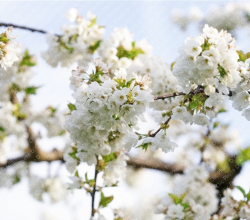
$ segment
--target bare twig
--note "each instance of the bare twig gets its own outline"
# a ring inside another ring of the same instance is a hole
[[[37,33],[47,34],[47,32],[43,30],[39,29],[31,28],[26,26],[18,25],[10,23],[4,23],[2,22],[1,21],[0,26],[9,27],[11,26],[15,28],[26,30],[33,32],[39,32]]]
[[[162,127],[160,127],[157,131],[152,134],[148,135],[151,137],[155,137],[157,133],[159,133],[162,129]],[[164,124],[167,125],[168,125],[169,121],[170,123],[171,117],[171,115]]]
[[[48,32],[44,30],[40,29],[32,28],[26,26],[18,25],[11,23],[7,23],[1,22],[0,24],[0,28],[1,26],[5,27],[9,27],[13,26],[12,27],[20,29],[29,31],[34,32],[40,33],[43,34],[47,34]],[[55,34],[53,35],[57,36],[59,36],[61,35]]]
[[[95,167],[95,174],[94,179],[95,181],[93,189],[91,195],[92,199],[91,212],[91,216],[94,217],[95,213],[95,207],[94,209],[95,203],[94,205],[95,201],[96,186],[98,172],[97,165]]]

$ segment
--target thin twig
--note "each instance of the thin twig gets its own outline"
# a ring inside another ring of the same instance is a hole
[[[185,95],[194,95],[200,93],[204,93],[204,86],[199,85],[197,88],[191,91],[189,91],[191,92],[187,94],[182,92],[170,94],[159,96],[154,97],[154,100],[160,100],[160,99],[164,100],[164,99],[178,96]]]
[[[207,141],[211,133],[211,129],[210,126],[212,126],[212,117],[210,120],[210,123],[207,129],[207,131],[204,137],[205,141],[203,145],[202,145],[200,149],[201,153],[201,159],[200,163],[204,162],[203,158],[203,154],[205,149],[207,145]]]
[[[148,135],[151,137],[155,137],[157,133],[159,133],[162,129],[162,127],[160,127],[157,131],[152,134]],[[171,115],[164,124],[167,125],[168,125],[169,121],[170,123],[171,117]]]
[[[187,95],[185,93],[181,92],[180,93],[176,93],[164,95],[160,96],[154,97],[154,100],[158,100],[162,99],[163,100],[167,98],[176,97],[176,96]]]
[[[11,26],[15,28],[26,30],[33,32],[41,33],[43,34],[47,34],[48,32],[44,30],[40,29],[32,28],[26,26],[18,25],[10,23],[5,23],[1,22],[0,25],[1,26],[7,27],[11,27]],[[60,35],[56,34],[54,35],[58,36]]]
[[[94,179],[95,181],[91,196],[92,198],[92,204],[91,208],[92,212],[91,210],[91,216],[94,217],[95,211],[94,206],[95,200],[96,186],[98,172],[97,165],[95,167],[95,174]]]

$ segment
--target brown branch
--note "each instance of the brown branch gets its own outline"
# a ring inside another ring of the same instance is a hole
[[[127,161],[127,165],[131,166],[134,168],[145,168],[157,170],[167,172],[174,174],[179,173],[183,173],[184,167],[176,164],[169,164],[159,160],[153,159],[143,159],[129,156],[129,160]]]
[[[176,97],[176,96],[187,95],[185,93],[181,92],[180,93],[176,93],[164,95],[160,96],[154,97],[154,100],[158,100],[162,99],[163,100],[167,98]]]
[[[177,164],[172,164],[161,161],[154,159],[144,159],[133,157],[130,156],[129,160],[127,161],[127,165],[131,166],[134,168],[145,168],[157,170],[167,172],[173,174],[182,174],[185,168],[185,167],[182,166]],[[241,170],[241,166],[236,165],[235,161],[235,157],[230,157],[229,162],[230,171],[227,173],[223,171],[220,170],[216,171],[210,173],[209,181],[214,184],[215,184],[217,188],[220,192],[231,185],[234,178]]]
[[[189,91],[191,92],[187,94],[182,92],[170,94],[160,96],[154,97],[154,100],[164,100],[164,99],[178,96],[185,95],[194,95],[200,93],[204,93],[204,86],[199,85],[197,88],[191,91]]]
[[[37,144],[33,132],[28,128],[29,139],[30,151],[23,156],[8,160],[6,164],[0,164],[0,168],[4,168],[9,166],[20,161],[35,162],[39,162],[46,161],[50,162],[58,160],[64,162],[63,157],[63,152],[55,149],[51,152],[45,152],[40,149]],[[143,159],[135,157],[129,156],[130,157],[127,163],[128,166],[132,166],[134,168],[144,168],[157,170],[174,174],[182,174],[185,167],[177,164],[172,164],[164,162],[159,160],[153,159]],[[241,170],[241,166],[237,165],[235,161],[235,157],[230,157],[229,162],[230,171],[227,173],[220,170],[210,173],[209,181],[214,184],[215,184],[219,192],[219,196],[221,196],[224,189],[230,187],[235,176],[239,174]],[[97,174],[95,173],[95,179]]]
[[[13,164],[21,161],[32,162],[40,162],[45,161],[50,162],[58,160],[63,161],[63,152],[60,151],[56,149],[54,149],[50,152],[46,152],[40,149],[38,145],[37,144],[34,134],[30,127],[27,127],[28,139],[29,146],[27,150],[26,151],[25,155],[12,159],[7,160],[7,163],[3,164],[0,164],[0,168],[4,168],[9,166]]]

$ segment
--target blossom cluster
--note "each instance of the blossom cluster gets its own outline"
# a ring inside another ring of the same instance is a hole
[[[126,79],[127,74],[124,68],[114,71],[114,77],[110,79],[108,67],[99,59],[92,61],[94,68],[90,73],[84,68],[79,68],[73,72],[71,79],[71,87],[74,91],[73,97],[76,101],[73,110],[66,120],[65,126],[70,134],[72,141],[76,143],[77,149],[76,155],[80,160],[89,164],[96,164],[97,160],[96,156],[101,155],[107,155],[113,152],[117,152],[124,148],[127,152],[138,143],[138,137],[132,130],[138,128],[138,120],[153,99],[153,97],[146,85],[148,80],[146,76],[142,78],[135,76],[129,80]]]
[[[192,87],[196,85],[203,85],[205,88],[205,93],[208,95],[215,93],[217,88],[221,93],[228,94],[227,89],[235,88],[241,79],[237,70],[238,64],[237,62],[239,58],[235,45],[235,41],[230,34],[223,30],[219,32],[217,29],[205,25],[203,32],[200,36],[186,39],[184,45],[179,50],[179,55],[174,66],[173,74],[177,77],[180,84],[183,88],[185,93],[189,93]]]
[[[250,204],[248,203],[249,199],[248,198],[244,198],[243,200],[238,201],[233,198],[232,194],[232,190],[228,188],[224,192],[224,197],[222,197],[221,202],[222,209],[220,211],[218,215],[214,215],[212,218],[212,220],[217,220],[222,218],[225,219],[239,219],[250,220]],[[244,197],[247,197],[244,191],[241,187],[238,186],[238,187],[243,193]]]
[[[104,61],[104,62],[109,63],[113,63],[112,70],[114,70],[118,68],[127,68],[131,65],[137,62],[138,56],[141,54],[151,54],[152,48],[153,47],[149,45],[145,39],[144,39],[140,41],[135,41],[133,38],[133,34],[126,28],[123,29],[115,28],[113,33],[111,34],[107,40],[103,42],[98,50],[99,53]]]
[[[63,25],[62,27],[63,35],[55,35],[51,33],[47,35],[47,39],[49,46],[47,51],[42,53],[44,58],[51,66],[56,67],[60,62],[63,67],[69,67],[72,63],[77,62],[82,65],[91,60],[92,56],[99,46],[102,40],[105,29],[101,26],[96,23],[96,17],[97,16],[88,11],[88,20],[79,15],[77,9],[73,8],[66,15],[69,20],[75,24]]]
[[[249,110],[247,108],[250,103],[250,96],[248,92],[249,87],[248,85],[249,65],[248,54],[238,51],[235,45],[235,41],[230,34],[222,30],[220,32],[216,29],[207,25],[204,26],[203,32],[200,36],[186,39],[185,43],[179,50],[180,55],[177,58],[174,67],[173,74],[177,77],[184,93],[191,95],[183,98],[177,106],[172,109],[172,120],[180,119],[187,123],[195,123],[201,125],[208,125],[209,121],[208,117],[214,117],[215,115],[214,109],[219,105],[223,105],[224,99],[225,101],[228,95],[232,101],[233,99],[233,107],[238,110],[246,109],[243,113],[247,119],[249,116]],[[197,114],[193,115],[195,110]]]
[[[186,30],[187,26],[192,23],[199,22],[203,24],[207,24],[214,27],[219,30],[223,29],[232,32],[239,28],[243,28],[249,30],[248,23],[249,25],[250,4],[246,2],[236,3],[230,2],[225,5],[221,6],[214,6],[209,9],[207,14],[202,14],[199,8],[193,7],[189,9],[189,13],[190,14],[186,15],[180,11],[175,11],[172,16],[173,22],[179,26],[182,30]]]
[[[150,78],[151,84],[150,82],[149,86],[152,90],[152,94],[155,95],[171,94],[177,91],[177,88],[178,82],[176,78],[171,71],[171,67],[164,62],[161,58],[149,56],[148,54],[142,54],[144,55],[139,55],[136,61],[128,67],[128,72],[131,76],[134,73],[141,76],[148,75]]]
[[[209,175],[204,165],[200,166],[192,166],[186,169],[183,175],[179,175],[175,176],[174,181],[174,186],[172,192],[169,196],[162,200],[162,202],[157,206],[156,211],[157,214],[164,213],[165,215],[165,220],[186,219],[209,220],[212,213],[216,212],[218,202],[218,198],[216,196],[216,190],[214,185],[207,182]]]
[[[59,177],[54,178],[42,179],[40,177],[36,176],[32,176],[30,180],[30,191],[33,196],[37,199],[39,200],[43,200],[46,193],[48,194],[51,201],[52,202],[57,202],[65,198],[67,194],[67,190],[65,185]]]

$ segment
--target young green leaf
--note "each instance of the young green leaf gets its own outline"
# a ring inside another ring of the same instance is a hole
[[[238,186],[235,187],[240,190],[244,197],[245,199],[247,196],[244,189],[242,187]]]
[[[102,191],[101,193],[101,199],[99,205],[101,207],[106,207],[111,201],[112,203],[113,197],[114,196],[105,197]]]
[[[72,111],[76,110],[76,106],[74,104],[70,103],[68,105],[69,110]]]

